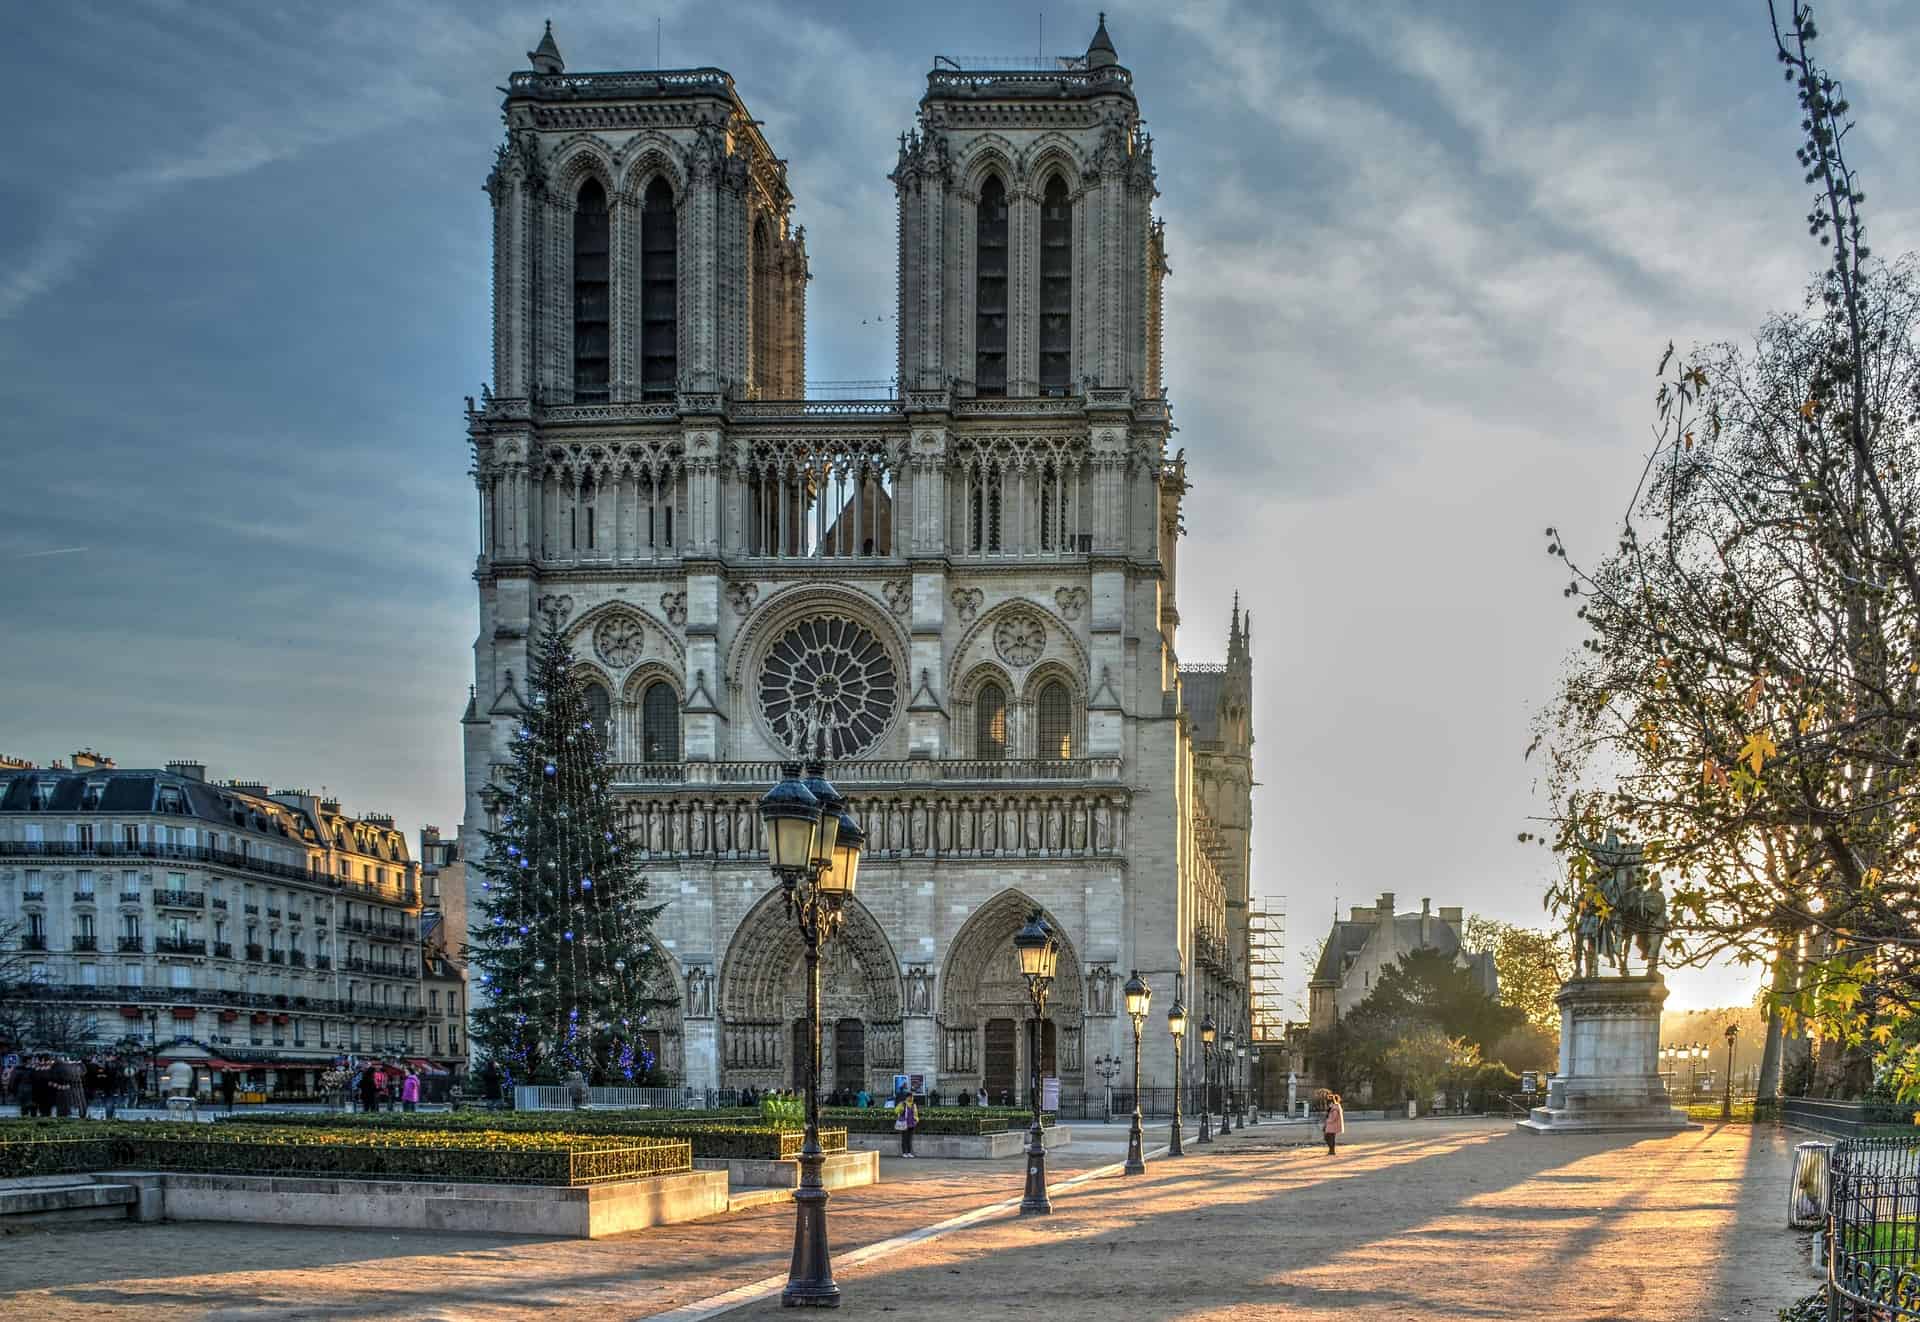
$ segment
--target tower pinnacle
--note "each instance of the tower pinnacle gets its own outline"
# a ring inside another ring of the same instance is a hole
[[[535,71],[544,75],[555,75],[564,72],[564,62],[553,36],[550,18],[546,23],[543,36],[535,50],[527,53]]]
[[[1086,56],[1088,68],[1100,68],[1118,65],[1117,53],[1105,26],[1105,12],[1101,11],[1097,29],[1087,49]]]

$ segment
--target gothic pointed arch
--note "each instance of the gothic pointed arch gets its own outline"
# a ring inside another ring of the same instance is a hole
[[[678,303],[679,221],[674,189],[664,175],[655,174],[641,195],[640,246],[639,262],[641,379],[643,395],[671,396],[678,384]]]
[[[1078,1086],[1082,1078],[1081,1041],[1085,1002],[1084,980],[1079,958],[1061,920],[1020,889],[1010,888],[1000,891],[975,910],[951,942],[939,982],[940,1024],[943,1041],[941,1077],[968,1085],[989,1081],[996,1096],[1005,1080],[993,1080],[991,1030],[1000,1024],[1024,1025],[1032,1011],[1027,987],[1011,939],[1038,908],[1061,944],[1056,974],[1046,1002],[1049,1046],[1043,1046],[1043,1064],[1050,1064],[1063,1082]],[[1014,1082],[1024,1090],[1024,1069]]]
[[[981,181],[976,208],[974,232],[974,380],[976,394],[984,396],[1005,395],[1008,385],[1008,348],[1010,276],[1010,199],[1007,181],[997,172],[988,172]]]
[[[797,1028],[806,1018],[804,944],[777,888],[760,897],[735,930],[721,965],[717,1002],[722,1025],[721,1074],[723,1087],[789,1087],[796,1081],[795,1048],[806,1039]],[[822,1091],[874,1089],[902,1064],[902,989],[898,957],[875,917],[855,896],[847,898],[841,928],[821,952],[822,1025],[859,1022],[862,1053],[857,1071],[844,1053],[836,1060],[833,1041],[823,1044]]]
[[[640,1026],[639,1039],[655,1054],[656,1068],[676,1085],[686,1080],[684,1041],[684,972],[671,952],[656,947],[651,965],[642,982],[643,996],[663,1003],[648,1011]]]
[[[572,315],[573,327],[572,354],[573,398],[576,402],[604,402],[609,399],[611,355],[611,220],[608,191],[597,171],[586,176],[574,194],[572,213]]]
[[[1039,384],[1043,394],[1066,394],[1072,390],[1072,323],[1075,256],[1073,191],[1063,170],[1048,170],[1042,177],[1037,193],[1040,205],[1039,242],[1039,293],[1038,306]]]

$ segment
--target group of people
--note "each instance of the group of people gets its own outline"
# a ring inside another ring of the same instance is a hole
[[[137,1087],[137,1073],[116,1057],[100,1055],[83,1060],[44,1052],[22,1057],[0,1070],[0,1092],[17,1104],[21,1117],[63,1117],[86,1118],[95,1104],[101,1105],[110,1119],[119,1105],[132,1105]]]
[[[962,1089],[955,1093],[950,1102],[943,1104],[943,1096],[937,1089],[929,1092],[926,1097],[926,1105],[936,1108],[948,1104],[958,1107],[985,1107],[989,1105],[988,1096],[984,1087],[974,1091]],[[873,1096],[865,1087],[855,1091],[837,1090],[826,1097],[825,1104],[829,1106],[851,1106],[861,1108],[870,1108],[875,1104]]]
[[[397,1106],[405,1112],[415,1112],[421,1097],[422,1083],[420,1073],[408,1066],[389,1066],[375,1061],[362,1064],[350,1082],[350,1091],[357,1099],[361,1111],[371,1113]]]

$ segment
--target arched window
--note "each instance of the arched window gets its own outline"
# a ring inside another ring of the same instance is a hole
[[[589,718],[603,739],[608,736],[611,711],[611,700],[608,691],[602,686],[596,683],[589,683],[584,686],[583,699]]]
[[[1072,233],[1072,209],[1065,180],[1056,172],[1044,190],[1041,210],[1039,380],[1042,393],[1066,393],[1071,387]]]
[[[609,397],[609,251],[609,222],[606,193],[598,180],[588,178],[577,195],[573,224],[574,289],[574,399],[583,402],[605,402]]]
[[[989,176],[982,187],[977,212],[976,243],[976,354],[975,382],[978,395],[1005,395],[1007,388],[1008,207],[1005,186],[998,176]]]
[[[1001,760],[1007,754],[1007,710],[1004,690],[997,683],[987,683],[978,690],[975,700],[975,757]]]
[[[649,762],[678,762],[680,758],[680,718],[678,697],[671,685],[663,680],[656,680],[646,688],[642,701],[642,760]]]
[[[665,179],[657,176],[644,195],[641,230],[641,339],[643,392],[648,395],[671,395],[677,387],[677,355],[676,218],[671,188]]]
[[[1044,759],[1067,759],[1073,757],[1073,715],[1071,695],[1065,682],[1052,679],[1042,686],[1036,699],[1037,738],[1036,755]]]

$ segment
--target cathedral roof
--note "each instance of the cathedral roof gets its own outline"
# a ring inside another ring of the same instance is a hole
[[[1087,49],[1087,61],[1090,68],[1106,67],[1118,63],[1117,53],[1106,28],[1104,10],[1099,15],[1098,27]]]
[[[1219,739],[1218,716],[1219,701],[1225,678],[1224,667],[1217,665],[1184,665],[1179,669],[1185,709],[1188,713],[1192,737],[1197,742],[1208,742]]]

